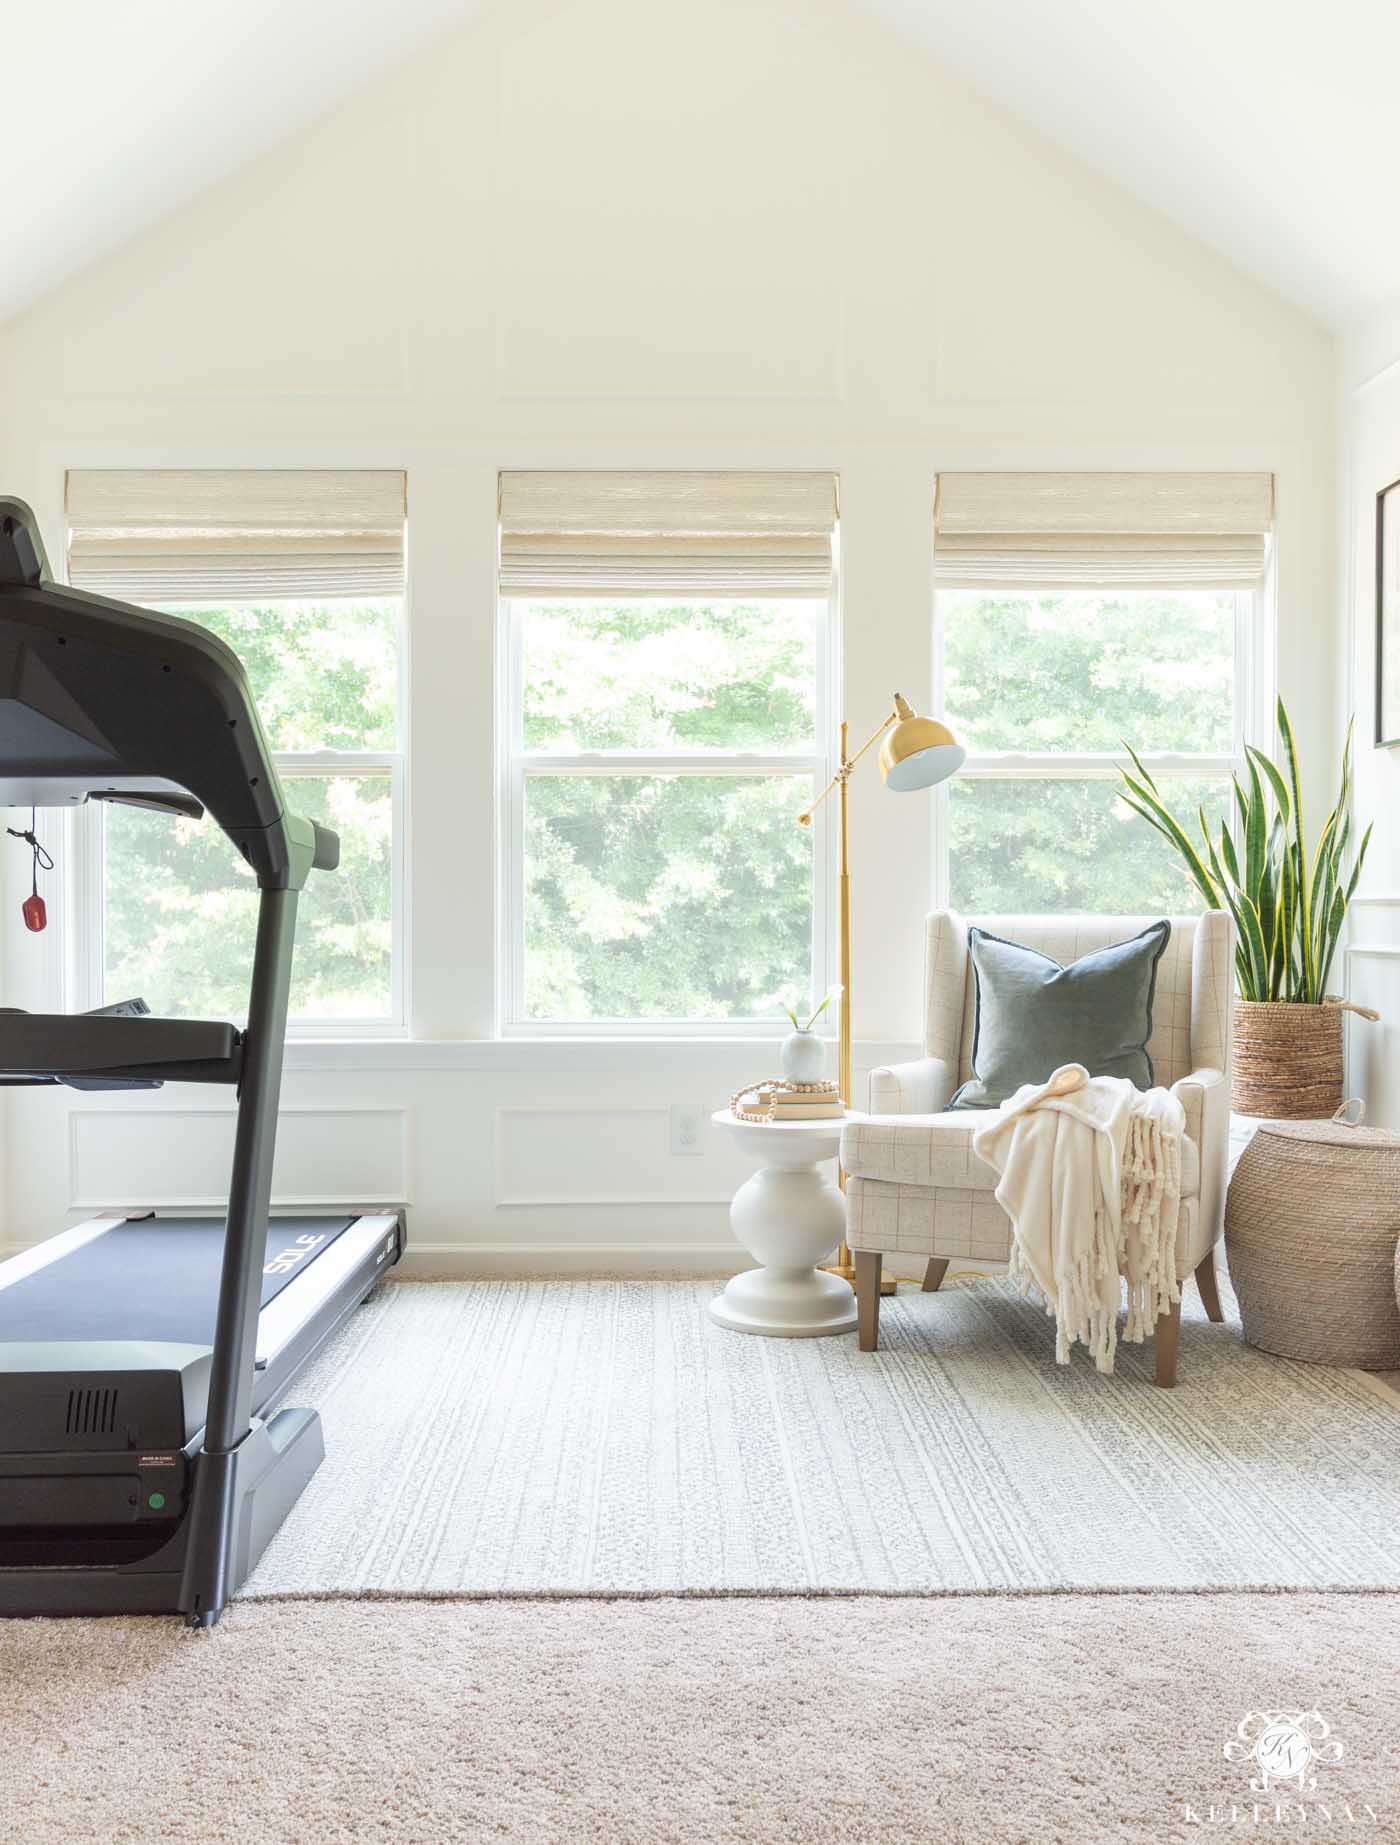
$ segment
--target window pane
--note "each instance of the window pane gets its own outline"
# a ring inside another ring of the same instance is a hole
[[[379,601],[274,602],[230,608],[170,606],[167,611],[204,625],[226,641],[242,659],[272,749],[291,752],[312,750],[391,751],[397,749],[397,697],[400,604],[396,598]]]
[[[1125,739],[1141,752],[1229,753],[1233,750],[1234,597],[1231,593],[1116,592],[1099,594],[1027,595],[964,593],[939,597],[945,662],[945,709],[970,750],[1120,751]]]
[[[784,749],[810,744],[814,738],[818,632],[826,606],[780,599],[760,602],[645,600],[528,605],[524,618],[524,747],[573,753],[592,750]]]
[[[950,887],[953,906],[964,913],[1192,913],[1204,908],[1202,897],[1174,852],[1156,832],[1119,799],[1115,780],[1011,780],[962,777],[950,781]],[[1229,793],[1228,778],[1164,778],[1159,784],[1163,796],[1193,839],[1199,830],[1192,817],[1201,804],[1216,831]]]
[[[810,833],[795,821],[814,793],[810,776],[611,775],[526,777],[525,898],[525,1007],[531,1020],[777,1018],[781,1005],[804,1002],[812,987],[812,870]]]
[[[252,875],[225,835],[211,822],[176,821],[141,810],[113,806],[105,810],[106,923],[105,990],[109,1001],[142,996],[159,1015],[241,1019],[246,1015],[258,893]],[[292,808],[337,829],[342,840],[341,868],[335,873],[312,872],[300,899],[292,991],[293,1017],[321,1019],[383,1019],[391,1014],[391,782],[386,774],[284,778]]]

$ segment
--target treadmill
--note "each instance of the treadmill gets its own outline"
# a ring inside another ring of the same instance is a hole
[[[159,1088],[166,1081],[229,1085],[238,1099],[228,1210],[223,1219],[117,1211],[92,1218],[0,1263],[0,1615],[177,1612],[193,1626],[213,1626],[325,1455],[319,1416],[281,1401],[299,1371],[401,1256],[405,1216],[392,1205],[314,1217],[270,1217],[270,1195],[298,896],[311,873],[336,870],[340,845],[334,832],[289,811],[239,658],[198,625],[54,583],[34,515],[21,501],[0,498],[0,805],[62,807],[99,799],[190,817],[211,816],[257,876],[259,906],[247,1025],[153,1017],[139,1000],[72,1017],[0,1009],[0,1085],[67,1085],[82,1090]]]

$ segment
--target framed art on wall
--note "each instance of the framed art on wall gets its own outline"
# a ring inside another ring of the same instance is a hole
[[[1400,479],[1381,489],[1377,495],[1376,539],[1376,726],[1375,739],[1378,746],[1400,746]]]

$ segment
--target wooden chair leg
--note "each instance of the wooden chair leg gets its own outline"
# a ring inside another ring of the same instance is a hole
[[[1222,1323],[1224,1316],[1218,1289],[1218,1281],[1215,1262],[1215,1252],[1212,1246],[1194,1272],[1199,1292],[1209,1320]]]
[[[856,1285],[858,1312],[858,1345],[861,1352],[872,1352],[877,1349],[880,1305],[880,1286],[882,1263],[881,1251],[859,1251],[855,1251]]]
[[[922,1285],[922,1292],[938,1292],[950,1264],[950,1259],[931,1258],[928,1263]]]
[[[1173,1388],[1177,1380],[1177,1361],[1180,1327],[1181,1304],[1179,1300],[1171,1305],[1168,1313],[1159,1316],[1156,1321],[1154,1334],[1155,1352],[1155,1382],[1159,1387]]]

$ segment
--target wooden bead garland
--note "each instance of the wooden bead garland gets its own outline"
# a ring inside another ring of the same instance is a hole
[[[835,1096],[839,1092],[834,1081],[799,1082],[779,1077],[745,1085],[731,1095],[729,1109],[738,1120],[767,1124],[773,1119],[772,1101],[775,1094],[784,1094],[821,1098]],[[741,1105],[751,1097],[757,1106],[745,1107]]]

